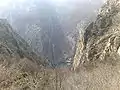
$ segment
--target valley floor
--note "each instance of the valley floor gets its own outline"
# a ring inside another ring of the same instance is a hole
[[[19,69],[16,69],[12,67],[5,67],[2,65],[0,65],[0,90],[120,90],[120,62],[119,62],[115,65],[99,63],[97,66],[98,67],[91,67],[91,66],[86,67],[80,66],[76,71],[72,71],[69,69],[64,68],[62,69],[54,69],[56,70],[50,69],[42,69],[38,71],[32,72],[26,72]],[[89,69],[87,68],[89,67]]]

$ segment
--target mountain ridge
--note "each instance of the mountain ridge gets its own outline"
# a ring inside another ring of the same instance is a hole
[[[85,33],[80,33],[81,38],[78,43],[79,46],[77,47],[79,48],[77,53],[75,57],[74,65],[72,66],[76,67],[80,65],[80,64],[87,63],[94,61],[93,62],[95,61],[96,62],[98,58],[99,60],[97,61],[104,61],[105,58],[107,54],[111,55],[113,53],[117,55],[119,57],[119,56],[117,52],[119,52],[119,32],[120,34],[119,27],[119,19],[120,5],[119,0],[109,0],[100,10],[100,11],[95,22],[93,22],[84,30],[86,31],[80,31]]]

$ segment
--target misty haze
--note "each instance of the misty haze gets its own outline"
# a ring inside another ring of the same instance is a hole
[[[55,66],[68,65],[66,64],[71,65],[72,63],[72,61],[75,50],[76,41],[78,37],[78,30],[76,30],[77,24],[81,23],[79,22],[84,22],[89,23],[90,20],[94,20],[96,16],[98,10],[103,3],[104,2],[95,0],[91,2],[90,0],[29,0],[31,1],[25,0],[19,0],[17,1],[13,0],[9,0],[11,1],[5,0],[7,1],[3,1],[4,4],[1,3],[1,18],[3,18],[7,19],[17,33],[28,42],[28,43],[37,54],[48,60],[51,64],[51,65],[57,67]]]
[[[120,75],[120,14],[120,0],[1,0],[0,3],[0,90],[119,90],[120,88],[120,81],[119,83]]]

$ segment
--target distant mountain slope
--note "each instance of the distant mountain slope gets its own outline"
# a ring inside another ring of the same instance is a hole
[[[16,21],[20,21],[18,22],[17,22],[12,26],[16,25],[19,30],[23,32],[22,36],[23,34],[25,38],[25,39],[38,55],[40,55],[49,60],[49,64],[50,62],[52,66],[55,67],[63,66],[63,64],[66,65],[66,58],[70,57],[71,55],[71,48],[68,42],[68,40],[64,34],[64,33],[61,26],[59,19],[58,14],[55,10],[54,6],[53,6],[47,2],[43,2],[45,3],[38,3],[40,4],[39,8],[37,8],[32,12],[27,13],[26,17],[24,16],[19,17]]]
[[[54,88],[55,85],[52,86],[53,83],[50,83],[51,81],[54,82],[53,78],[55,78],[53,75],[51,79],[52,71],[48,72],[50,71],[45,70],[45,68],[46,67],[42,66],[48,64],[46,63],[39,57],[34,53],[30,47],[26,42],[24,39],[23,39],[17,34],[13,31],[12,27],[8,24],[6,20],[0,19],[0,90],[44,90],[44,88]]]
[[[3,56],[5,59],[5,57],[10,58],[17,58],[18,60],[22,58],[22,59],[25,58],[26,58],[33,62],[33,63],[42,64],[41,58],[36,55],[37,54],[33,52],[31,48],[26,42],[25,40],[21,38],[18,34],[13,31],[12,27],[8,24],[6,20],[0,19],[0,56]]]

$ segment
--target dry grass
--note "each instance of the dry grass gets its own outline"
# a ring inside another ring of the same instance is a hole
[[[66,68],[58,69],[54,69],[56,70],[50,69],[40,68],[35,67],[35,64],[32,64],[32,62],[28,62],[28,63],[26,66],[27,60],[25,59],[19,60],[20,62],[10,66],[8,63],[9,67],[6,66],[5,63],[0,65],[0,90],[120,90],[120,62],[117,62],[117,64],[113,66],[112,64],[103,63],[99,63],[96,65],[97,67],[91,69],[91,70],[83,66],[79,67],[79,69],[78,70],[73,72]],[[36,68],[38,69],[36,70],[35,70]],[[15,60],[14,58],[13,60]],[[23,61],[25,60],[25,62]]]
[[[66,87],[65,86],[65,90],[120,90],[120,62],[118,62],[117,65],[114,66],[106,63],[107,64],[99,63],[97,66],[99,67],[95,67],[93,70],[93,68],[90,70],[89,70],[82,66],[78,68],[80,69],[78,71],[71,74],[72,75],[65,79],[67,80],[64,82]]]
[[[16,61],[18,59],[13,58],[12,57],[10,61],[9,59],[9,64],[7,60],[1,60],[0,69],[0,90],[65,90],[63,89],[62,88],[62,80],[64,79],[62,75],[65,72],[61,73],[61,77],[59,71],[60,70],[46,69],[40,66],[38,66],[34,63],[33,63],[29,60],[25,58],[26,59],[23,59]],[[11,60],[14,63],[12,64],[11,65]],[[61,69],[60,71],[62,71]]]

